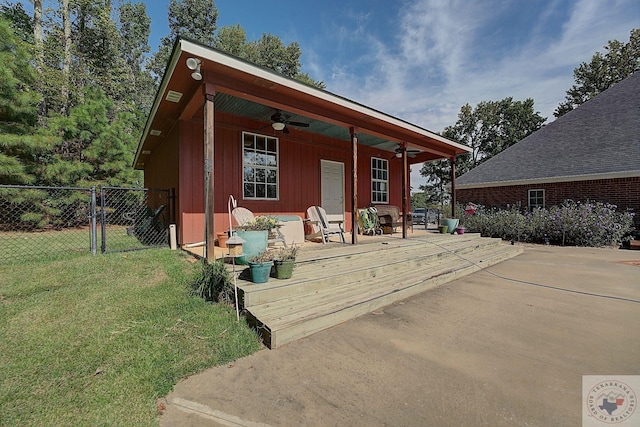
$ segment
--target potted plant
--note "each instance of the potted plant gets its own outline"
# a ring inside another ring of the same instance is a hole
[[[277,218],[270,216],[258,216],[251,221],[235,228],[236,235],[244,240],[244,244],[243,249],[245,256],[238,258],[239,263],[246,264],[248,259],[251,257],[256,256],[262,252],[266,251],[269,232],[277,226],[278,222]]]
[[[443,220],[441,225],[447,226],[447,231],[443,232],[446,233],[454,234],[459,223],[459,219],[455,218],[447,218]]]
[[[275,275],[277,279],[287,279],[291,278],[298,248],[296,246],[292,246],[288,248],[280,248],[274,256]]]
[[[265,283],[268,281],[273,263],[273,254],[267,251],[265,251],[248,258],[248,262],[250,270],[251,281],[255,283]]]

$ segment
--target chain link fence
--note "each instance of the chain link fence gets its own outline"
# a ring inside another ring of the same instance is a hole
[[[142,249],[149,247],[169,246],[169,226],[171,219],[172,206],[171,205],[172,199],[170,190],[136,188],[102,187],[100,194],[99,212],[101,228],[101,249],[102,253]]]
[[[169,245],[168,230],[171,219],[173,197],[169,190],[152,190],[141,188],[102,187],[99,191],[94,188],[0,185],[0,263],[29,262],[35,260],[47,260],[67,258],[75,255],[102,252],[116,252]]]
[[[96,253],[95,214],[95,206],[96,196],[95,189],[66,187],[0,186],[0,262],[17,261],[27,261],[33,259],[51,259],[76,254]]]

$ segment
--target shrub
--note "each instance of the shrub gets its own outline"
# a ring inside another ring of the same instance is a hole
[[[599,247],[620,244],[626,239],[633,227],[633,214],[628,212],[618,212],[615,205],[598,202],[578,202],[567,200],[560,205],[546,209],[536,209],[531,212],[522,212],[514,207],[506,210],[488,209],[480,206],[472,217],[463,213],[461,207],[457,209],[460,220],[470,232],[478,232],[485,236],[498,237],[507,240],[536,243],[550,243],[566,245],[587,246]]]
[[[198,272],[192,281],[192,289],[194,294],[203,298],[207,301],[215,301],[230,304],[235,301],[232,275],[227,269],[223,261],[215,261],[211,263],[204,261],[202,265],[202,269]]]

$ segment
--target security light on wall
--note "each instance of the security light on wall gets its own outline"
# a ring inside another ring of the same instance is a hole
[[[201,62],[199,59],[193,58],[189,58],[186,60],[186,64],[189,69],[193,71],[191,75],[192,78],[197,81],[202,80],[201,67]]]

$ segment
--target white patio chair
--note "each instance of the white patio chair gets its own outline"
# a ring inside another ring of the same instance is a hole
[[[338,235],[340,236],[342,243],[345,243],[344,231],[342,225],[343,220],[328,220],[325,209],[319,206],[312,206],[307,209],[308,221],[313,230],[313,234],[309,235],[310,238],[321,237],[324,245],[329,240],[331,236]]]
[[[255,218],[254,214],[249,210],[245,208],[241,207],[237,207],[233,209],[232,214],[239,226],[244,225],[254,220]],[[273,238],[269,238],[267,242],[268,245],[272,245],[278,242],[282,243],[286,249],[287,244],[283,235],[279,232],[279,228],[277,227],[273,230],[276,236]]]

